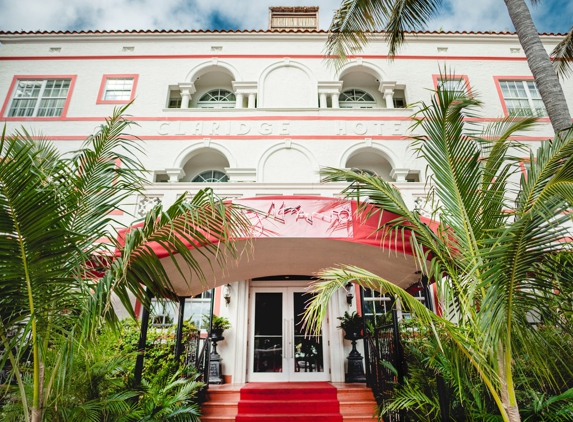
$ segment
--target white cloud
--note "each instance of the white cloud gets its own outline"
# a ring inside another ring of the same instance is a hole
[[[94,0],[0,0],[0,29],[5,30],[18,31],[82,29],[205,29],[210,27],[210,19],[215,14],[221,19],[240,29],[266,29],[268,24],[268,7],[278,5],[309,5],[308,1],[302,0],[206,0],[185,0]],[[333,1],[321,0],[311,2],[320,7],[320,28],[327,28],[338,3]]]
[[[438,17],[432,21],[430,25],[431,29],[438,29],[442,28],[445,31],[496,31],[513,30],[512,24],[503,0],[483,0],[473,1],[470,6],[468,1],[453,0],[445,1],[444,8]]]

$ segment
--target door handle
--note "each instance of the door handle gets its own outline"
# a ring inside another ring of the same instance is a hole
[[[283,336],[284,334],[283,343],[283,357],[287,359],[289,358],[288,353],[288,320],[284,319],[283,322]]]
[[[292,338],[291,327],[288,319],[284,319],[285,329],[285,344],[286,350],[285,357],[288,359],[292,359],[293,356],[292,351]]]

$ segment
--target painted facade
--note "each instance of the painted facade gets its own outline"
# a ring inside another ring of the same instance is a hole
[[[377,247],[339,239],[354,236],[348,225],[337,226],[336,240],[331,239],[334,213],[324,213],[324,204],[337,197],[343,184],[320,185],[320,167],[359,168],[375,172],[398,186],[411,207],[424,208],[425,163],[415,159],[409,138],[413,104],[428,99],[435,84],[465,81],[483,102],[483,118],[475,124],[486,124],[516,108],[543,116],[536,129],[520,135],[520,139],[533,145],[551,136],[551,127],[543,111],[517,36],[509,33],[410,33],[406,45],[394,60],[388,60],[386,44],[381,40],[371,42],[360,56],[354,57],[338,71],[322,55],[327,33],[315,30],[280,31],[164,31],[0,33],[0,85],[1,117],[9,132],[23,126],[56,142],[61,151],[75,150],[114,108],[134,100],[128,111],[138,125],[132,129],[147,153],[139,158],[150,172],[146,197],[133,197],[125,207],[132,212],[115,217],[127,225],[156,203],[170,204],[181,194],[211,185],[220,196],[259,205],[262,212],[272,211],[284,223],[253,221],[273,235],[257,240],[252,255],[209,275],[209,285],[185,287],[170,268],[181,296],[195,296],[215,286],[215,313],[228,317],[233,326],[218,347],[223,359],[223,373],[238,383],[254,380],[313,380],[344,381],[344,365],[349,346],[336,326],[336,317],[356,308],[356,299],[348,306],[344,290],[331,304],[323,341],[322,361],[316,364],[302,358],[296,331],[297,307],[309,276],[323,267],[343,263],[368,266],[406,288],[417,280],[413,263],[401,254],[384,251]],[[256,328],[255,319],[271,315],[263,311],[265,305],[285,308],[273,324],[291,340],[287,348],[279,341],[267,345]],[[193,312],[205,312],[209,298],[196,298]],[[541,35],[549,52],[562,36]],[[442,82],[439,75],[445,68],[456,74],[456,81]],[[573,99],[573,83],[564,80],[565,97]],[[337,223],[343,223],[344,204],[337,204]],[[270,295],[264,305],[256,301]],[[386,306],[382,298],[377,305]]]

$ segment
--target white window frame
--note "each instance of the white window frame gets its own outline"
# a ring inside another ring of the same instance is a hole
[[[16,79],[9,106],[7,110],[6,117],[18,118],[19,117],[60,117],[64,116],[71,93],[74,82],[74,78],[70,76],[59,76],[51,78],[33,77]],[[54,87],[49,85],[51,82],[56,83],[60,82],[64,84],[56,90],[59,91],[57,96],[44,96],[48,93],[53,94]],[[37,89],[31,88],[31,93],[29,88],[24,85],[36,84]],[[27,102],[29,103],[24,107],[17,107],[16,104]],[[45,102],[54,104],[45,106]],[[24,110],[24,115],[19,111]],[[63,85],[67,82],[67,86]]]
[[[126,104],[133,100],[137,85],[139,74],[105,74],[103,76],[96,104]],[[120,81],[124,81],[119,85],[114,85]],[[110,94],[120,94],[118,95],[112,95]]]
[[[376,303],[383,304],[384,314],[391,312],[392,298],[386,294],[381,294],[378,296],[374,295],[379,292],[373,289],[372,289],[364,289],[364,316],[368,318],[368,317],[381,314],[376,313]],[[366,307],[366,303],[372,303],[372,309],[374,312],[367,312],[369,311]],[[369,295],[371,291],[371,296]]]
[[[223,183],[228,182],[228,178],[227,174],[223,171],[215,169],[206,170],[201,172],[194,177],[191,181],[193,183]],[[204,177],[210,173],[212,177]],[[213,177],[216,175],[221,177]],[[204,180],[196,180],[200,178]]]
[[[179,312],[179,303],[171,300],[154,298],[153,297],[150,315],[151,322],[151,326],[159,328],[168,328],[177,324]],[[211,303],[211,291],[208,290],[192,298],[186,298],[185,302],[184,317],[185,321],[191,320],[198,329],[207,330],[209,329],[203,325],[203,315],[209,315]],[[201,312],[197,313],[197,307]]]
[[[105,86],[102,98],[103,101],[128,101],[131,99],[133,90],[134,80],[133,78],[107,78],[105,84]]]
[[[236,98],[235,94],[231,91],[227,89],[221,88],[215,88],[217,89],[212,89],[204,93],[200,98],[197,103],[197,108],[210,108],[215,109],[232,108],[236,108]],[[232,99],[217,100],[213,98],[216,96],[212,94],[218,91],[217,97],[221,97],[222,93],[227,93],[223,98],[234,98]],[[207,96],[211,96],[211,98],[205,99]]]
[[[340,94],[339,99],[339,108],[377,108],[377,103],[375,97],[366,91],[362,89],[355,88],[351,88],[344,91]],[[363,96],[368,95],[373,100],[362,100],[354,101],[344,100],[341,96],[345,95],[349,96],[346,94],[350,92],[353,91],[353,95],[356,96],[356,92],[361,92]]]
[[[519,116],[547,117],[547,112],[544,105],[534,80],[530,79],[504,79],[506,78],[498,80],[500,92],[504,102],[506,112],[510,114],[513,112]],[[513,83],[516,89],[517,90],[522,89],[526,96],[511,96],[509,84]],[[521,104],[520,108],[509,104],[514,101],[517,102],[526,102],[526,105]]]

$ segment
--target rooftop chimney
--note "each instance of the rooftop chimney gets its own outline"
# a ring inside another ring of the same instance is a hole
[[[319,7],[315,6],[311,7],[299,6],[294,7],[269,7],[269,30],[273,31],[288,30],[318,30],[319,26],[318,19],[318,13]]]

